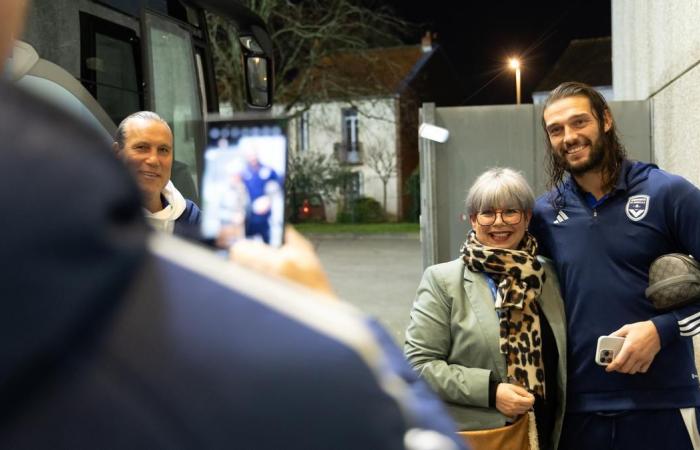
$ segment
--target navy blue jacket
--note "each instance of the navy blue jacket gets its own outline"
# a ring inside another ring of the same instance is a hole
[[[401,375],[409,369],[395,346],[380,348],[364,318],[338,303],[316,301],[311,294],[219,260],[209,251],[167,234],[150,234],[141,212],[140,193],[121,162],[115,159],[99,137],[63,113],[0,83],[0,199],[12,214],[0,215],[0,275],[0,449],[159,449],[281,449],[403,449],[405,444],[430,434],[446,448],[461,446],[437,398]]]
[[[176,221],[176,228],[178,223],[184,223],[196,225],[199,225],[201,220],[201,214],[200,210],[196,204],[189,199],[185,199],[186,207],[184,211]]]
[[[538,198],[530,230],[539,240],[541,252],[555,261],[567,314],[569,355],[567,411],[592,411],[637,409],[656,409],[700,406],[700,390],[690,337],[682,336],[678,325],[700,320],[700,306],[695,305],[663,314],[657,313],[643,292],[648,286],[648,270],[654,259],[661,255],[674,252],[700,255],[700,190],[681,177],[666,172],[651,164],[625,161],[620,178],[609,197],[594,209],[588,206],[583,193],[570,177],[562,186],[564,207],[554,208],[551,203],[553,192]],[[646,374],[605,373],[602,367],[593,362],[598,337],[612,333],[623,325],[652,319],[659,333],[662,347]]]
[[[182,214],[177,218],[174,224],[174,234],[181,237],[198,239],[200,235],[199,227],[201,222],[201,212],[197,205],[189,199],[185,199],[186,203],[186,207]]]

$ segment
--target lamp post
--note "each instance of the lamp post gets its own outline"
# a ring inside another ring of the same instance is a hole
[[[516,94],[516,104],[520,106],[521,100],[521,82],[520,61],[516,58],[510,58],[509,63],[510,67],[515,70]]]

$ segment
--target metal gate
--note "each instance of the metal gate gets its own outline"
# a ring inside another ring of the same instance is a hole
[[[443,144],[420,138],[421,207],[421,236],[423,260],[423,267],[456,258],[470,226],[465,213],[464,201],[468,188],[481,173],[491,167],[506,166],[522,171],[538,196],[545,191],[546,175],[544,170],[545,146],[545,136],[541,125],[542,105],[507,105],[464,107],[438,107],[430,103],[422,105],[420,121],[449,129],[450,135],[448,141]],[[651,117],[649,101],[610,102],[619,133],[631,159],[652,161]]]

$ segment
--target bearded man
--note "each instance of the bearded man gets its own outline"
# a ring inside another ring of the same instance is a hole
[[[694,305],[660,314],[645,297],[650,264],[658,257],[668,253],[700,254],[700,190],[682,177],[665,172],[654,165],[629,160],[617,134],[614,119],[604,98],[591,87],[581,83],[567,82],[553,90],[545,104],[542,121],[547,140],[551,191],[537,200],[531,227],[543,253],[555,261],[565,303],[568,326],[568,395],[560,449],[662,449],[700,449],[697,421],[700,391],[690,335],[700,332],[700,307]],[[625,337],[624,345],[612,363],[603,368],[594,361],[597,339],[604,334]]]

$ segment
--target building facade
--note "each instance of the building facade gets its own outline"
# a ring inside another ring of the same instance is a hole
[[[439,46],[433,44],[428,33],[421,45],[371,49],[360,52],[339,54],[324,62],[324,66],[316,70],[328,78],[328,71],[335,74],[333,86],[329,88],[318,81],[320,93],[314,101],[299,106],[294,118],[290,123],[290,147],[292,152],[316,152],[333,156],[353,173],[348,194],[352,197],[371,197],[383,205],[389,220],[417,220],[413,206],[418,200],[407,184],[418,167],[418,111],[423,102],[433,102],[443,105],[455,104],[463,98],[463,93],[457,76]],[[327,220],[334,221],[337,213],[337,204],[326,203]],[[345,85],[349,89],[339,89],[338,84]]]
[[[398,99],[388,98],[361,99],[351,102],[331,101],[313,104],[293,120],[289,129],[290,150],[294,152],[318,152],[331,155],[353,172],[349,195],[356,197],[364,196],[373,198],[382,203],[384,186],[379,174],[372,169],[368,160],[373,154],[382,153],[390,158],[390,166],[395,167],[390,172],[386,186],[387,194],[385,210],[391,219],[399,216],[399,191],[396,161],[399,151],[397,147]],[[326,206],[326,215],[328,220],[335,221],[338,204],[329,202]]]

